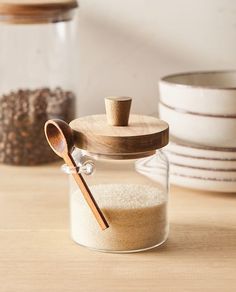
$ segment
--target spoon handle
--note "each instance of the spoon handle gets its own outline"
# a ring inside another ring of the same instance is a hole
[[[81,174],[77,173],[74,173],[72,174],[82,193],[86,201],[94,215],[96,219],[102,230],[104,230],[108,228],[109,226],[101,210],[97,204],[92,194],[91,193],[89,188]],[[63,157],[66,164],[70,167],[76,167],[76,164],[71,154],[69,153]]]

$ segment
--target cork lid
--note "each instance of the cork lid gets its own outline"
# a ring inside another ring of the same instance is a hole
[[[113,159],[120,159],[142,157],[152,155],[156,150],[161,148],[168,144],[169,138],[169,128],[167,123],[154,117],[142,115],[130,115],[131,98],[125,98],[109,97],[105,99],[106,111],[106,115],[95,115],[83,117],[73,120],[70,124],[74,134],[75,146],[94,154],[111,157]]]
[[[67,21],[73,18],[73,10],[79,6],[76,0],[0,0],[0,21],[3,22],[19,24],[49,23],[54,22]]]

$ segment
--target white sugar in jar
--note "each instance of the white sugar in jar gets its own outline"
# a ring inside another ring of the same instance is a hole
[[[90,176],[84,175],[92,194],[103,213],[109,225],[108,229],[102,230],[95,219],[82,194],[72,176],[70,176],[70,213],[71,235],[72,239],[77,243],[83,246],[105,252],[131,252],[140,251],[153,248],[163,243],[167,239],[168,233],[168,216],[167,212],[168,200],[168,164],[164,155],[160,152],[146,158],[125,160],[125,161],[101,159],[93,159],[93,164],[90,156],[82,156],[81,152],[77,149],[77,157],[86,161],[96,167],[96,172]],[[150,169],[153,174],[150,176]]]
[[[168,233],[167,214],[167,204],[165,192],[155,187],[145,185],[133,184],[100,184],[89,187],[108,221],[111,226],[103,232],[97,223],[94,219],[91,210],[87,208],[86,203],[80,191],[71,193],[70,203],[71,213],[71,235],[74,241],[84,246],[104,251],[114,251],[118,252],[133,251],[145,249],[159,245],[165,241]]]

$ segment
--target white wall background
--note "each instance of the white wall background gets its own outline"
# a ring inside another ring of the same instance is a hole
[[[78,31],[80,44],[78,53],[80,73],[77,84],[79,91],[78,111],[80,115],[99,113],[104,112],[103,97],[110,95],[127,95],[133,97],[133,112],[157,115],[158,89],[158,79],[163,75],[182,71],[197,70],[230,69],[236,68],[236,0],[230,0],[96,0],[80,0]]]

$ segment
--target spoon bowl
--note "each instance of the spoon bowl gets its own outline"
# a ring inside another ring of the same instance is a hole
[[[45,134],[48,142],[53,151],[59,156],[64,158],[64,155],[71,152],[74,146],[73,135],[72,131],[68,124],[67,123],[63,121],[58,119],[53,119],[55,120],[48,120],[45,125]]]

